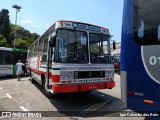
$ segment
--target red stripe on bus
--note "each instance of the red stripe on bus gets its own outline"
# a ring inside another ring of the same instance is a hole
[[[53,75],[50,71],[49,76],[49,78],[52,79],[52,82],[60,82],[60,75]],[[46,75],[46,72],[35,70],[37,69],[32,69],[30,70],[36,74],[41,75],[42,74]]]
[[[60,84],[62,85],[56,84],[52,85],[52,87],[53,91],[59,93],[74,92],[86,91],[100,89],[105,89],[106,88],[105,85],[106,84],[108,85],[107,88],[113,88],[115,84],[113,83],[115,82],[106,82],[108,83],[95,83],[81,84],[80,85],[74,84]]]
[[[56,85],[52,85],[52,88],[54,92],[66,93],[67,92],[79,92],[79,86],[77,85],[58,85],[54,84]]]
[[[111,82],[107,82],[106,84],[106,88],[112,89],[111,88],[115,87],[115,82],[113,81]]]
[[[127,94],[132,95],[136,93],[132,91],[127,91]]]
[[[52,75],[52,82],[60,82],[60,75]]]
[[[41,75],[41,71],[39,71],[35,69],[30,68],[32,69],[30,70],[36,74]]]
[[[94,83],[90,84],[84,84],[80,85],[80,91],[86,91],[90,90],[103,89],[105,88],[105,84],[103,83]]]

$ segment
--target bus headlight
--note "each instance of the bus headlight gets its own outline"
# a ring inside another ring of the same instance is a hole
[[[66,72],[62,72],[61,75],[62,78],[66,78]]]
[[[67,78],[73,78],[73,72],[67,72]]]
[[[113,71],[110,71],[109,74],[112,78],[113,75]]]
[[[106,71],[105,74],[106,77],[113,77],[114,75],[114,71]]]
[[[109,77],[109,71],[106,71],[105,74],[106,77]]]
[[[73,79],[74,73],[75,72],[61,72],[60,75],[61,75],[61,79],[67,79],[65,80],[69,79]]]

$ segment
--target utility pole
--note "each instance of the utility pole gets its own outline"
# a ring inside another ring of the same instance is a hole
[[[21,7],[21,6],[16,5],[12,5],[12,7],[16,9],[16,13],[15,24],[14,37],[14,41],[13,45],[14,43],[14,47],[15,49],[15,44],[16,34],[16,30],[17,18],[17,13],[20,11]]]

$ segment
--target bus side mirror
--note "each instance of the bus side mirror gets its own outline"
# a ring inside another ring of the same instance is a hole
[[[116,43],[117,42],[113,41],[113,50],[117,49],[116,48]]]
[[[51,35],[50,38],[50,46],[55,46],[56,40],[56,35],[54,34],[55,35]]]

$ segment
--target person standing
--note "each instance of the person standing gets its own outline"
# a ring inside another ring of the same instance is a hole
[[[16,74],[18,78],[18,81],[20,81],[20,76],[22,73],[22,66],[24,66],[23,62],[22,64],[20,59],[16,65],[17,69]]]

